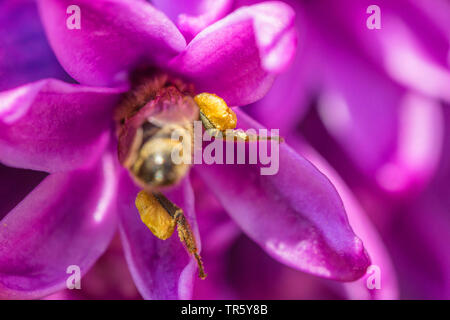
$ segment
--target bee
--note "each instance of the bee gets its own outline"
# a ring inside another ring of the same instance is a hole
[[[135,203],[144,224],[151,230],[154,235],[163,240],[169,239],[177,226],[179,236],[189,253],[193,255],[197,261],[200,279],[206,277],[193,232],[182,210],[161,193],[162,189],[175,185],[188,173],[190,166],[187,161],[176,163],[171,159],[174,152],[183,153],[183,157],[191,157],[192,149],[187,149],[182,141],[173,139],[174,133],[193,140],[193,122],[199,118],[199,110],[192,96],[192,89],[184,86],[181,82],[169,79],[165,74],[150,78],[141,78],[138,85],[126,95],[116,112],[119,162],[128,169],[132,178],[143,190],[137,195]]]
[[[135,203],[142,220],[155,236],[163,240],[169,238],[177,227],[179,236],[190,254],[194,256],[198,264],[200,278],[204,279],[206,275],[204,271],[202,260],[198,252],[195,238],[182,209],[175,205],[161,193],[162,189],[175,185],[186,176],[190,168],[191,159],[193,154],[194,122],[199,119],[212,136],[220,137],[218,133],[226,133],[227,137],[232,136],[236,140],[247,141],[258,140],[258,136],[247,135],[242,131],[234,130],[237,122],[236,115],[227,105],[223,99],[213,94],[205,93],[195,95],[192,87],[186,85],[182,82],[165,75],[160,75],[152,77],[140,79],[139,84],[127,94],[116,113],[118,144],[118,154],[120,163],[128,169],[133,180],[143,189],[137,196]],[[174,161],[174,153],[186,161]],[[179,136],[183,139],[173,139]]]

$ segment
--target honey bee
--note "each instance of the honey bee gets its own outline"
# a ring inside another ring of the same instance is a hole
[[[206,277],[201,258],[198,251],[194,235],[182,209],[174,204],[161,193],[162,189],[176,184],[188,173],[190,165],[185,162],[175,163],[172,159],[173,152],[188,153],[182,156],[191,157],[192,150],[186,149],[182,141],[173,139],[174,133],[193,140],[193,122],[199,118],[199,110],[192,96],[191,88],[186,87],[179,81],[171,80],[165,74],[156,77],[140,79],[140,83],[126,95],[116,114],[118,143],[118,155],[120,163],[128,169],[133,180],[143,189],[137,196],[135,203],[144,224],[151,230],[154,235],[163,240],[170,238],[177,225],[179,238],[185,245],[189,253],[194,256],[198,263],[200,279]]]
[[[117,111],[116,118],[118,125],[118,154],[120,163],[128,169],[135,182],[143,189],[136,198],[136,205],[142,220],[156,237],[165,240],[172,235],[176,225],[181,240],[185,245],[189,253],[196,258],[199,269],[199,275],[202,279],[206,277],[202,261],[197,249],[195,238],[182,209],[175,205],[161,193],[162,189],[175,185],[189,172],[191,160],[178,162],[173,161],[173,155],[177,154],[184,159],[191,159],[193,153],[194,121],[200,120],[205,128],[214,136],[227,130],[227,136],[231,135],[238,140],[245,141],[257,140],[259,136],[249,136],[242,131],[234,130],[236,126],[236,115],[227,105],[224,100],[214,94],[206,93],[195,95],[193,88],[185,85],[180,81],[172,79],[166,75],[159,75],[151,78],[143,78],[135,88],[127,94]],[[183,139],[173,139],[174,135]]]

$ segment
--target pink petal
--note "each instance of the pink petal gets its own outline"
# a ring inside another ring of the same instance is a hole
[[[187,254],[175,231],[172,237],[166,240],[161,240],[155,237],[152,233],[142,222],[134,203],[136,196],[140,190],[129,178],[128,173],[124,171],[121,178],[119,197],[120,227],[125,254],[129,267],[138,290],[145,299],[190,299],[192,295],[192,285],[197,273],[197,266],[195,260]],[[198,239],[198,230],[195,220],[193,191],[187,178],[177,187],[165,193],[168,198],[183,209]]]
[[[341,197],[345,207],[350,224],[361,239],[371,259],[371,269],[360,279],[354,282],[343,284],[349,299],[381,299],[388,300],[397,299],[399,294],[396,273],[390,256],[378,232],[346,184],[334,169],[314,150],[301,139],[292,135],[288,141],[294,142],[295,149],[309,160],[330,179]],[[370,278],[374,276],[376,271],[372,268],[379,268],[381,288],[368,287],[368,282],[372,283]]]
[[[66,286],[66,280],[71,276],[67,272],[67,268],[72,265],[78,265],[83,276],[107,247],[116,227],[116,219],[114,203],[116,188],[115,170],[112,155],[107,153],[102,160],[92,168],[74,171],[69,173],[58,173],[49,175],[21,202],[0,221],[0,296],[10,298],[38,298],[60,290]]]
[[[280,2],[268,2],[241,8],[203,30],[191,41],[185,50],[171,62],[171,68],[180,73],[195,83],[197,91],[214,93],[224,98],[229,105],[244,105],[255,101],[263,97],[271,86],[275,74],[280,72],[286,68],[295,55],[297,37],[294,26],[295,14],[289,6]]]
[[[287,1],[295,9],[296,15],[296,26],[299,33],[299,45],[291,66],[284,72],[278,75],[269,91],[263,98],[252,105],[247,107],[245,111],[256,118],[266,126],[272,128],[279,128],[282,135],[289,132],[297,130],[300,122],[310,107],[315,96],[320,74],[317,70],[324,64],[320,57],[320,50],[315,40],[318,36],[308,22],[307,15],[303,10],[300,2],[296,1]]]
[[[202,30],[211,24],[225,16],[232,7],[233,1],[231,0],[155,0],[151,2],[159,9],[168,15],[171,20],[176,23],[178,27],[187,40],[191,40],[197,34]]]
[[[348,223],[343,205],[335,189],[326,177],[307,161],[283,143],[279,151],[279,171],[274,175],[260,175],[261,165],[203,165],[194,169],[202,177],[230,215],[246,234],[263,248],[273,258],[291,267],[323,277],[345,281],[356,280],[364,274],[369,262],[361,240],[355,236]],[[239,127],[259,129],[260,125],[238,110]]]
[[[80,83],[92,85],[111,85],[125,80],[128,72],[143,64],[147,65],[164,64],[184,48],[186,44],[182,35],[169,19],[163,14],[144,1],[135,1],[115,0],[109,1],[99,0],[95,1],[81,0],[75,2],[80,9],[80,29],[69,29],[66,24],[72,13],[66,13],[69,6],[74,5],[73,1],[65,0],[41,0],[39,4],[41,16],[51,45],[60,63],[69,74]]]
[[[112,112],[123,90],[88,87],[66,83],[52,79],[46,79],[0,93],[0,162],[10,166],[50,172],[64,171],[91,164],[96,161],[108,143],[112,121]]]
[[[388,79],[378,69],[347,51],[327,46],[323,47],[323,59],[327,61],[328,67],[324,69],[324,87],[319,97],[318,106],[319,115],[329,133],[334,137],[362,172],[375,180],[384,189],[390,192],[406,192],[424,185],[432,175],[440,155],[442,136],[442,114],[440,105],[431,99],[407,91]],[[314,139],[322,137],[314,132]],[[328,53],[330,48],[334,48],[333,54]]]
[[[16,87],[30,82],[52,77],[67,80],[70,78],[59,64],[47,41],[39,15],[36,2],[28,0],[7,0],[0,3],[0,34],[1,39],[0,46],[0,91]]]
[[[364,28],[368,14],[363,14],[372,2],[368,0],[359,1],[355,3],[348,0],[330,9],[336,16],[341,24],[346,26],[351,32],[358,44],[373,61],[380,64],[393,79],[412,90],[417,91],[425,95],[450,101],[450,77],[448,56],[450,40],[448,18],[445,24],[443,18],[450,9],[450,4],[438,0],[424,4],[419,1],[404,0],[400,1],[379,0],[377,4],[381,11],[381,27],[378,31]]]

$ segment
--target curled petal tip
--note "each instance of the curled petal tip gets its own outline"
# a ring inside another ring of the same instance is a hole
[[[170,67],[176,72],[182,74],[196,84],[196,90],[214,93],[222,97],[229,105],[240,106],[254,102],[262,98],[270,89],[276,74],[284,70],[295,56],[297,39],[294,25],[295,21],[294,11],[286,4],[279,2],[268,2],[240,8],[227,16],[204,29],[189,43],[185,50],[170,62]]]

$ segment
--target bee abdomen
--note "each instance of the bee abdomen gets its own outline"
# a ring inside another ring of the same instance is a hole
[[[189,164],[185,163],[176,163],[173,158],[174,154],[178,154],[181,158],[185,152],[189,153],[189,157],[193,150],[187,149],[180,140],[174,139],[172,135],[178,129],[183,137],[190,134],[187,129],[181,126],[167,126],[155,131],[153,127],[147,125],[146,129],[152,129],[151,133],[145,130],[143,134],[144,138],[138,152],[138,156],[136,160],[130,168],[137,181],[149,188],[154,188],[174,185],[185,175],[189,168]]]

